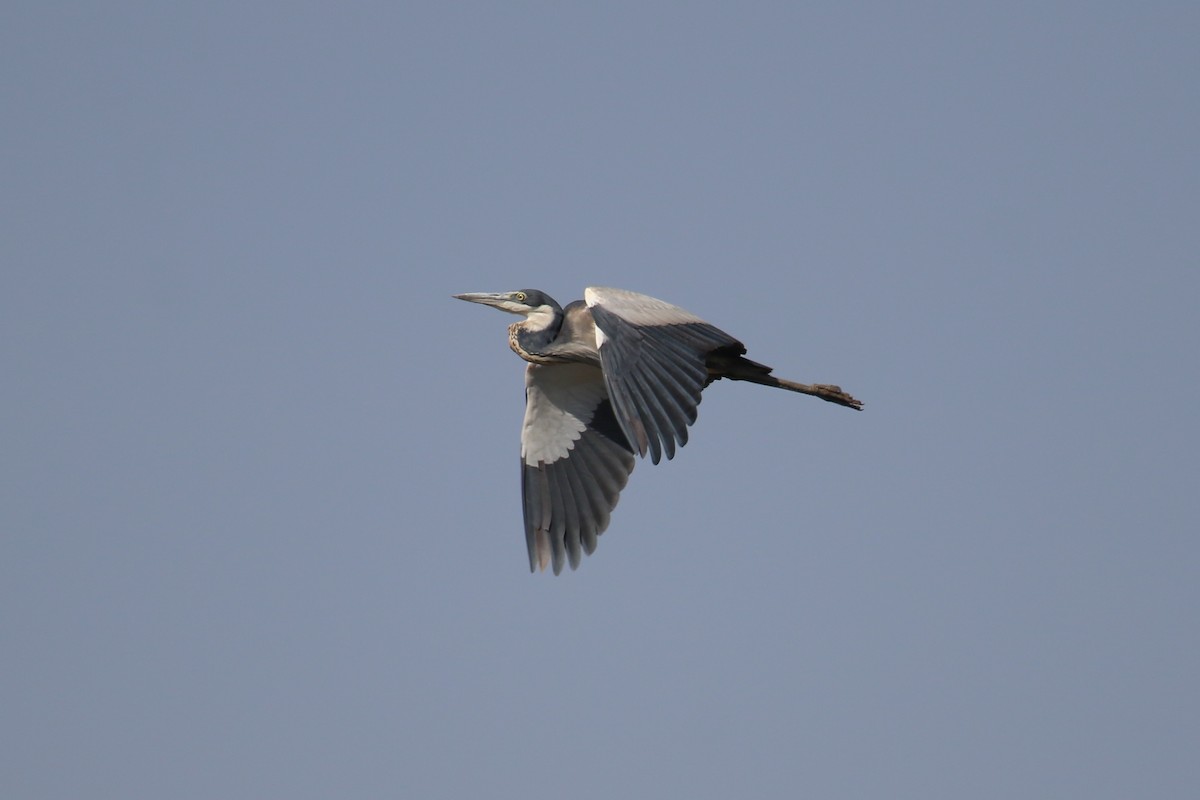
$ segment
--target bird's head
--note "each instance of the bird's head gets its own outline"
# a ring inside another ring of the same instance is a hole
[[[470,293],[454,295],[457,299],[491,306],[507,312],[527,317],[541,316],[554,318],[561,314],[561,307],[550,297],[542,291],[530,289],[509,292],[495,293]]]

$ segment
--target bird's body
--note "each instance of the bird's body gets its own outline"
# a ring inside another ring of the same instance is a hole
[[[584,299],[562,307],[538,289],[494,294],[455,295],[459,299],[486,304],[525,317],[509,327],[509,346],[526,362],[526,411],[522,434],[522,480],[523,506],[531,570],[551,565],[557,575],[565,563],[576,569],[583,553],[592,553],[634,465],[634,455],[649,455],[655,464],[688,442],[688,427],[695,421],[702,389],[720,378],[752,382],[807,394],[858,410],[862,404],[836,386],[800,384],[772,377],[771,368],[745,358],[742,342],[681,308],[642,294],[619,289],[588,287]]]

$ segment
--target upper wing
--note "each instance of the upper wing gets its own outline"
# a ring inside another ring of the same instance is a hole
[[[522,432],[522,495],[527,542],[531,571],[552,564],[555,575],[561,571],[566,558],[574,570],[581,560],[581,551],[591,554],[596,548],[596,537],[604,531],[635,462],[633,452],[612,412],[601,369],[590,364],[530,364],[526,371],[526,410]]]
[[[687,427],[695,421],[702,391],[708,380],[706,357],[714,350],[723,349],[736,356],[745,352],[745,347],[736,339],[681,308],[641,294],[614,288],[588,287],[584,298],[592,313],[605,381],[623,432],[642,457],[649,451],[653,462],[658,463],[663,452],[671,460],[677,442],[680,447],[687,443]]]

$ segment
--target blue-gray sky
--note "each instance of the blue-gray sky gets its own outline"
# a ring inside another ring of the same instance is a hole
[[[0,795],[13,798],[639,797],[1192,798],[1200,788],[1200,538],[1198,307],[1200,292],[1200,11],[1191,3],[111,3],[16,3],[3,11],[0,350],[4,375],[0,496]],[[863,414],[742,383],[708,390],[690,444],[669,464],[640,462],[596,554],[562,577],[528,574],[517,486],[523,366],[505,346],[506,315],[449,299],[453,292],[541,288],[566,303],[597,283],[667,298],[730,331],[785,378],[839,383],[868,403]]]

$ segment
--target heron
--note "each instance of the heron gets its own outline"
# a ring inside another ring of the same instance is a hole
[[[457,299],[487,305],[524,318],[508,327],[508,346],[525,361],[526,406],[521,436],[521,477],[524,524],[531,573],[551,566],[557,576],[567,563],[575,571],[584,554],[592,555],[635,465],[635,456],[670,460],[688,440],[688,429],[696,420],[702,390],[718,379],[745,381],[809,395],[859,411],[863,404],[836,385],[796,383],[773,376],[771,367],[745,358],[746,348],[739,340],[682,308],[634,291],[603,287],[587,287],[583,299],[563,307],[543,291],[531,289],[497,293],[458,293]]]

